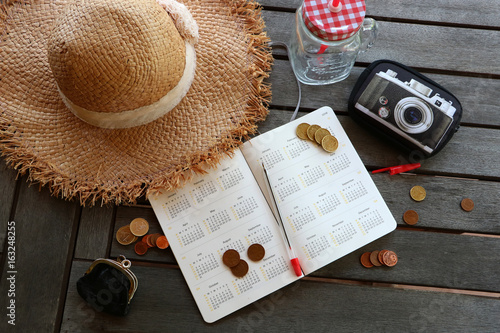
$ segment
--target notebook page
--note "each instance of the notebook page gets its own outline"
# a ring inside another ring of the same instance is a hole
[[[223,160],[218,168],[211,171],[206,175],[198,176],[181,189],[156,196],[150,196],[149,200],[174,253],[175,257],[205,321],[213,322],[298,279],[295,275],[280,235],[277,223],[241,152],[237,150],[231,159],[227,158]],[[222,261],[222,254],[229,249],[236,249],[249,266],[249,272],[242,278],[235,277]],[[265,247],[266,256],[260,262],[253,262],[248,259],[246,252],[249,246],[257,242]]]
[[[332,109],[328,107],[323,107],[296,120],[261,135],[244,144],[242,151],[261,188],[266,189],[261,163],[265,164],[276,200],[279,206],[285,228],[295,253],[298,257],[303,271],[306,275],[371,242],[395,229],[396,222]],[[295,135],[296,127],[302,122],[318,125],[329,130],[339,141],[339,148],[333,153],[328,153],[315,143],[300,139]],[[265,193],[268,200],[270,195]]]

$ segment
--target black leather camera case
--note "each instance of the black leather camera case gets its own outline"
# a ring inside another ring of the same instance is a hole
[[[348,106],[349,114],[357,121],[373,130],[379,135],[389,139],[407,151],[418,154],[423,158],[433,156],[442,149],[458,129],[462,114],[462,106],[456,97],[440,85],[414,70],[402,64],[388,60],[380,60],[371,64],[360,76],[350,96]]]

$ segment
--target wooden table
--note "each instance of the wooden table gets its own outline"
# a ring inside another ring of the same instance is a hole
[[[379,20],[380,34],[373,49],[359,57],[350,77],[341,83],[321,87],[303,86],[303,97],[300,115],[325,105],[334,108],[368,170],[412,162],[407,156],[354,123],[347,114],[347,98],[358,76],[370,62],[380,59],[392,59],[413,67],[445,86],[461,100],[464,110],[461,128],[443,151],[427,161],[413,174],[398,175],[376,174],[373,178],[398,223],[396,231],[285,288],[213,324],[204,323],[170,249],[149,251],[143,258],[135,255],[132,248],[119,245],[114,238],[115,231],[136,217],[144,217],[150,222],[153,232],[161,229],[147,200],[133,206],[81,208],[78,204],[51,197],[47,189],[27,186],[26,177],[16,180],[15,172],[2,166],[0,170],[0,241],[2,253],[0,331],[37,332],[63,331],[68,332],[115,331],[128,332],[217,331],[259,332],[264,331],[407,332],[492,332],[500,330],[500,174],[500,102],[500,8],[496,1],[367,0],[367,15]],[[133,260],[133,269],[139,280],[139,286],[128,317],[118,318],[93,311],[77,294],[75,284],[96,257],[116,258],[121,253]],[[264,132],[288,121],[297,101],[297,90],[287,58],[281,50],[276,50],[272,75],[273,99],[268,119],[259,127]],[[287,42],[294,23],[294,11],[300,0],[265,0],[263,13],[271,40]],[[7,325],[8,293],[6,251],[6,230],[8,221],[15,221],[16,271],[15,287],[16,327]],[[394,268],[366,269],[359,264],[360,253],[377,249],[392,249],[399,255],[399,263]],[[407,193],[413,185],[422,185],[427,191],[427,199],[419,203],[412,201]],[[406,226],[401,217],[408,208],[418,211],[421,219],[416,226]],[[460,209],[460,200],[465,197],[472,198],[477,206],[470,214]]]

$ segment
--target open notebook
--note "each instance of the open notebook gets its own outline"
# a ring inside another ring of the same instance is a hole
[[[223,160],[219,167],[202,176],[198,176],[181,189],[151,197],[149,199],[184,276],[205,321],[213,322],[299,279],[295,274],[277,222],[270,208],[271,198],[267,190],[262,165],[264,163],[292,247],[299,260],[303,274],[308,274],[369,243],[395,229],[396,222],[331,108],[323,107],[296,120],[259,136],[247,142],[230,158]],[[329,130],[339,141],[339,148],[333,153],[327,153],[317,144],[299,139],[295,134],[296,126],[303,122],[319,125]],[[229,268],[222,263],[222,254],[229,249],[235,249],[249,265],[249,272],[242,278],[234,277]],[[260,262],[252,262],[245,253],[253,242],[264,246],[266,254]]]

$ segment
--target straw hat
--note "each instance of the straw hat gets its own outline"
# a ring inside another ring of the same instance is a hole
[[[174,189],[181,186],[196,173],[203,173],[240,145],[242,140],[255,132],[257,122],[265,119],[271,89],[262,82],[268,75],[272,60],[259,7],[255,2],[243,0],[182,0],[183,4],[172,0],[20,0],[8,2],[0,7],[0,147],[7,162],[21,174],[28,172],[31,181],[50,186],[52,193],[67,198],[77,198],[82,204],[134,202],[141,195],[153,193],[161,188]]]

